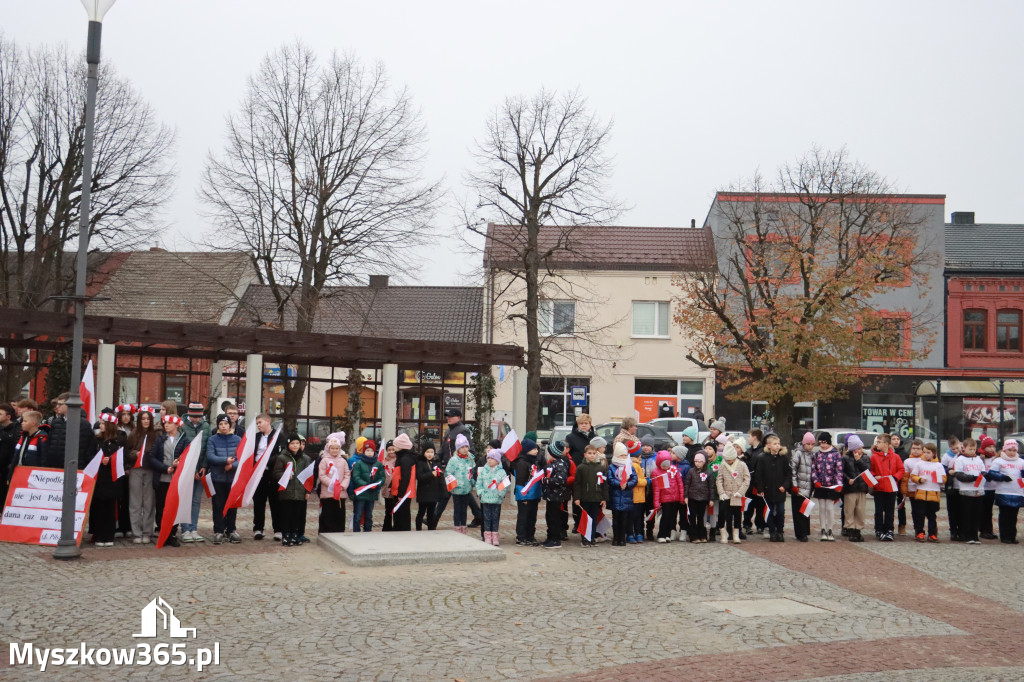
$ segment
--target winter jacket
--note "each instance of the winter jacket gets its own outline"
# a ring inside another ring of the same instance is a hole
[[[818,449],[813,458],[812,465],[812,481],[815,496],[827,499],[840,499],[843,490],[830,490],[831,486],[843,486],[843,475],[842,456],[836,448],[832,447],[827,450]]]
[[[271,481],[271,478],[275,486],[280,477],[273,477],[276,457],[287,449],[287,443],[284,442],[284,438],[278,437],[273,449],[267,456],[270,457],[264,470],[262,478]],[[273,437],[273,430],[268,434],[264,434],[257,429],[255,437],[254,456],[258,457],[260,453],[261,444],[264,448],[268,447]]]
[[[746,464],[741,460],[737,459],[733,463],[731,472],[728,463],[723,461],[716,479],[716,485],[719,498],[724,501],[728,501],[731,506],[742,506],[742,500],[750,485],[750,474]]]
[[[602,456],[598,462],[592,463],[586,460],[577,467],[573,490],[573,498],[581,502],[601,502],[606,500],[608,495],[607,466],[606,459]]]
[[[385,479],[382,488],[382,497],[386,499],[395,497],[392,491],[393,478],[395,471],[395,467],[397,459],[397,453],[389,455],[385,451],[384,459],[382,463],[385,474]]]
[[[446,476],[455,476],[457,482],[455,487],[450,493],[454,495],[462,495],[469,494],[473,488],[473,471],[475,468],[475,458],[471,452],[465,458],[457,454],[450,458],[445,470]]]
[[[241,440],[236,434],[222,434],[218,433],[211,436],[207,443],[207,462],[214,483],[230,483],[234,480],[236,461],[230,470],[226,469],[228,458],[236,455],[237,448]]]
[[[985,478],[996,483],[995,490],[998,504],[1001,496],[1010,496],[1019,497],[1024,495],[1024,490],[1019,487],[1018,480],[1022,478],[1022,471],[1024,471],[1024,461],[1020,457],[1008,458],[1004,454],[994,460]],[[1005,503],[1000,506],[1010,506]]]
[[[916,488],[912,498],[918,500],[940,502],[941,491],[945,476],[945,469],[940,462],[919,460],[916,465],[912,474]],[[932,479],[933,474],[938,480]]]
[[[63,465],[50,459],[48,445],[48,429],[41,426],[32,434],[22,431],[15,447],[14,454],[8,469],[8,481],[13,475],[14,469],[19,465],[38,467],[48,467],[59,468]]]
[[[351,483],[353,488],[353,499],[364,501],[377,500],[383,486],[385,475],[384,466],[372,455],[359,454],[355,456],[355,462],[351,470]],[[357,494],[354,491],[361,487],[378,481],[382,484]]]
[[[757,470],[760,465],[764,452],[763,444],[759,444],[757,447],[751,448],[745,453],[740,455],[740,459],[746,463],[751,476],[752,495],[763,492],[757,483]]]
[[[867,482],[861,474],[869,469],[870,465],[870,457],[865,453],[862,454],[859,460],[855,459],[852,453],[848,453],[843,456],[843,460],[844,494],[855,493],[864,493],[868,492],[868,486]]]
[[[16,444],[20,435],[20,430],[15,422],[11,421],[6,427],[0,427],[0,482],[8,482],[8,468],[13,460]],[[90,449],[93,455],[95,454],[95,448],[94,439],[91,435],[87,442]],[[84,468],[80,461],[79,469]]]
[[[648,480],[644,473],[644,468],[639,458],[631,458],[635,470],[637,475],[637,483],[633,490],[633,500],[634,504],[644,504],[649,490]]]
[[[788,453],[785,448],[780,448],[779,454],[773,455],[766,452],[761,455],[756,473],[752,474],[753,484],[764,496],[765,500],[770,503],[776,503],[785,502],[792,480],[792,473]]]
[[[158,489],[161,482],[167,483],[171,481],[173,474],[167,471],[178,457],[176,448],[183,437],[180,432],[174,437],[171,454],[166,453],[167,447],[172,438],[162,431],[156,439],[152,448],[147,447],[147,452],[142,466],[148,467],[153,473],[153,486]]]
[[[516,501],[529,501],[541,499],[543,488],[543,480],[538,480],[524,496],[522,492],[523,487],[528,483],[530,479],[537,471],[537,455],[531,455],[521,454],[516,460],[513,467],[515,479],[515,487],[514,492]]]
[[[211,426],[205,419],[201,420],[198,425],[193,424],[191,420],[186,417],[180,429],[180,434],[185,441],[189,443],[200,433],[202,433],[202,449],[198,460],[196,469],[199,470],[208,468],[206,456],[208,448],[208,441],[211,435]]]
[[[671,456],[666,453],[660,453],[657,458],[657,466],[651,484],[654,490],[654,507],[658,510],[664,503],[673,502],[682,502],[685,497],[684,481],[678,470],[671,462]],[[663,483],[665,474],[670,487],[665,488]],[[662,468],[664,461],[669,463],[667,469]]]
[[[66,438],[68,423],[66,418],[54,416],[50,421],[50,427],[48,439],[48,445],[49,459],[54,462],[51,466],[63,468]],[[84,410],[79,421],[79,435],[77,456],[78,468],[83,469],[96,453],[93,447],[95,439],[92,428],[84,415]]]
[[[807,498],[811,497],[812,483],[812,468],[814,449],[805,449],[802,444],[797,444],[794,448],[790,460],[790,465],[792,473],[792,478],[791,487],[799,490],[798,494]]]
[[[568,501],[575,479],[575,466],[567,455],[563,455],[552,458],[545,466],[546,473],[543,480],[544,486],[542,494],[544,501],[563,503]]]
[[[686,499],[701,502],[710,501],[715,498],[716,489],[715,478],[712,472],[706,468],[700,469],[693,467],[687,472],[684,484],[684,490],[686,494]]]
[[[296,455],[287,449],[273,458],[273,479],[277,492],[278,500],[285,501],[304,501],[308,493],[298,478],[298,474],[311,464],[311,460],[307,455],[301,452]],[[284,491],[279,489],[279,481],[290,463],[292,467],[292,475]]]
[[[633,465],[632,460],[628,460],[626,463],[618,464],[613,461],[609,466],[607,470],[609,495],[608,505],[611,510],[618,511],[629,510],[633,508],[633,489],[637,483],[637,474],[636,469]],[[627,471],[627,481],[625,489],[621,488],[621,472],[624,467]]]
[[[429,461],[421,456],[417,458],[416,467],[417,486],[416,491],[416,500],[420,503],[426,503],[439,502],[445,490],[445,476],[436,459]]]
[[[489,487],[493,481],[500,482],[507,478],[507,474],[502,466],[498,465],[492,467],[486,465],[477,468],[475,488],[479,498],[482,504],[501,504],[508,488],[499,490],[496,486]]]
[[[401,450],[396,453],[396,458],[395,467],[392,473],[391,496],[399,499],[405,495],[407,491],[412,491],[414,498],[416,493],[415,485],[416,471],[416,454],[411,450]]]
[[[870,470],[879,482],[874,488],[874,492],[897,492],[899,483],[903,478],[905,471],[902,459],[891,449],[884,453],[872,449],[870,460]],[[886,477],[891,476],[895,481],[895,487],[892,481]]]
[[[596,437],[596,431],[592,428],[587,432],[582,432],[578,426],[574,425],[571,432],[565,437],[565,449],[577,467],[584,461],[584,452],[586,447],[592,439]]]
[[[95,481],[93,495],[93,500],[106,501],[117,499],[121,489],[117,482],[112,480],[112,459],[106,464],[100,464]],[[102,450],[104,456],[112,458],[121,446],[119,439],[109,439],[111,440],[95,441],[94,454],[96,449]]]
[[[348,491],[351,481],[351,471],[343,450],[336,456],[331,456],[325,450],[320,459],[317,470],[318,478],[320,485],[320,497],[334,499],[332,494],[328,492],[333,476],[337,476],[341,488],[339,500],[348,498]]]
[[[442,441],[440,450],[437,453],[439,461],[439,465],[442,469],[446,469],[449,460],[456,456],[456,450],[455,443],[458,435],[464,434],[468,441],[472,442],[472,435],[462,420],[449,428]]]

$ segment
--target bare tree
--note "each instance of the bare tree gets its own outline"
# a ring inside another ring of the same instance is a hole
[[[61,309],[62,304],[48,298],[70,290],[74,280],[74,250],[77,246],[84,141],[86,61],[61,47],[25,49],[0,34],[0,271],[0,306]],[[175,132],[157,120],[154,111],[128,82],[117,75],[110,66],[103,66],[97,103],[91,196],[90,246],[111,250],[127,250],[151,237],[157,227],[157,212],[171,192],[173,176],[172,152]],[[13,350],[4,365],[4,395],[15,395],[29,374],[19,363],[23,355]]]
[[[543,334],[538,320],[542,298],[565,296],[566,300],[581,301],[586,299],[569,280],[558,276],[559,268],[575,256],[585,259],[575,246],[574,234],[579,226],[601,224],[614,219],[622,209],[606,190],[605,183],[613,164],[605,151],[612,125],[598,120],[578,91],[559,95],[543,89],[532,97],[508,97],[488,120],[486,136],[475,145],[475,169],[466,175],[466,184],[477,197],[476,213],[493,222],[485,228],[474,219],[466,219],[468,232],[486,237],[485,254],[495,255],[484,265],[492,301],[501,300],[508,306],[501,318],[525,327],[527,384],[527,430],[535,430],[539,416],[540,382],[545,355],[559,354],[573,362],[584,354],[582,329],[568,335]]]
[[[369,272],[400,272],[404,253],[431,238],[431,222],[439,196],[438,185],[422,182],[422,147],[426,135],[406,90],[393,90],[381,63],[365,69],[354,57],[335,54],[321,66],[312,50],[298,42],[269,54],[251,78],[240,111],[229,119],[224,153],[209,157],[200,193],[218,229],[216,247],[248,251],[261,283],[269,286],[275,300],[275,320],[263,320],[284,329],[312,332],[320,304],[331,286],[350,283]],[[286,416],[294,418],[308,384],[309,367],[299,367],[295,379],[284,378]]]
[[[798,401],[842,398],[862,366],[873,363],[897,366],[928,356],[932,344],[937,313],[921,301],[937,262],[928,238],[921,236],[922,217],[913,204],[901,201],[886,178],[849,159],[845,149],[834,152],[815,149],[793,164],[783,165],[774,184],[757,177],[729,192],[720,193],[712,212],[717,266],[677,277],[676,322],[693,335],[697,347],[687,357],[704,368],[714,368],[733,399],[766,400],[780,438],[791,439],[793,407]],[[904,289],[908,292],[900,297],[905,315],[894,317],[881,314],[879,297]]]

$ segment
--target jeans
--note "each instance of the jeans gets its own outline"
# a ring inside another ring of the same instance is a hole
[[[769,505],[770,513],[766,525],[771,534],[784,535],[785,511],[785,500],[780,500]]]
[[[876,491],[874,494],[875,510],[874,515],[874,528],[876,533],[893,533],[894,528],[893,524],[897,493]]]
[[[452,494],[453,510],[453,524],[456,528],[467,526],[467,508],[472,495],[468,494],[460,495]]]
[[[204,488],[201,480],[195,480],[193,486],[191,508],[191,523],[187,524],[181,523],[181,532],[193,532],[197,530],[199,516],[202,498],[204,494]]]
[[[450,497],[453,497],[445,490],[437,503],[435,514],[435,527],[443,514],[447,506]],[[470,498],[468,504],[475,520],[480,518],[481,511],[479,505],[471,493],[467,496]],[[462,525],[466,525],[464,522]]]
[[[484,532],[498,532],[501,512],[501,504],[496,504],[482,503],[483,527]]]
[[[353,502],[353,532],[371,532],[372,528],[372,513],[376,500],[363,500],[355,499]],[[360,519],[362,519],[362,524],[360,528]]]
[[[516,539],[522,541],[535,541],[537,513],[538,513],[539,500],[524,500],[517,502]]]
[[[224,508],[230,491],[231,485],[230,481],[223,482],[214,482],[215,493],[212,499],[213,507],[213,522],[215,534],[229,534],[236,531],[236,518],[237,508],[233,508],[224,513]]]

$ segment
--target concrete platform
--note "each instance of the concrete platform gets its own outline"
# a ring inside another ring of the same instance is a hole
[[[469,563],[501,561],[507,559],[504,550],[485,543],[474,535],[465,535],[453,531],[427,531],[352,533],[326,533],[318,536],[317,543],[324,549],[353,566],[384,566],[414,564]]]

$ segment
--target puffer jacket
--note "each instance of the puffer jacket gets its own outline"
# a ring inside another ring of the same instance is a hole
[[[654,490],[654,507],[658,510],[664,503],[673,502],[682,502],[685,496],[683,478],[676,467],[672,465],[670,454],[662,452],[658,456],[657,461],[658,465],[652,479],[652,483]],[[669,488],[664,488],[664,475],[668,475]],[[668,462],[667,470],[662,468],[664,462]]]
[[[746,464],[742,460],[736,459],[731,472],[728,462],[723,461],[719,469],[716,480],[717,491],[720,499],[729,502],[730,506],[742,506],[742,501],[750,485],[750,474]]]
[[[276,486],[288,465],[292,464],[292,475],[285,489],[277,491],[278,500],[285,501],[304,501],[308,493],[298,478],[298,474],[311,464],[311,460],[307,455],[301,452],[297,455],[287,450],[276,456],[273,460],[273,479]]]
[[[648,486],[648,479],[645,475],[643,465],[639,458],[631,458],[635,470],[637,475],[637,483],[633,490],[633,500],[634,504],[642,504],[646,501]]]
[[[797,444],[794,448],[790,460],[790,465],[792,473],[792,480],[791,487],[799,489],[799,495],[809,499],[813,485],[812,478],[812,468],[814,448],[809,449],[805,449],[802,444]]]
[[[855,493],[864,493],[868,492],[868,486],[867,482],[861,474],[869,469],[870,465],[870,458],[867,453],[863,453],[859,460],[856,460],[851,453],[847,453],[843,458],[844,494]]]
[[[606,460],[602,456],[598,462],[590,462],[585,460],[577,467],[573,490],[573,498],[581,502],[601,502],[606,500],[608,495],[607,468]]]
[[[874,492],[897,492],[899,484],[905,473],[902,459],[891,448],[884,452],[872,450],[870,460],[870,469],[873,475],[878,479],[878,484],[874,487]],[[892,476],[895,481],[895,487],[888,477]]]
[[[501,504],[507,491],[507,488],[499,490],[496,486],[488,488],[493,480],[499,482],[508,477],[503,467],[499,465],[491,467],[486,465],[477,468],[476,481],[475,485],[477,494],[482,504]]]
[[[236,451],[241,439],[233,434],[225,434],[215,433],[207,442],[207,461],[214,483],[230,483],[234,480],[236,461],[230,470],[226,468],[228,459],[236,456]]]
[[[715,479],[714,474],[706,468],[700,469],[695,467],[691,467],[686,476],[684,483],[684,488],[687,499],[702,502],[711,501],[715,496]]]
[[[530,479],[537,471],[537,455],[531,455],[521,454],[515,461],[513,467],[515,482],[514,496],[516,501],[531,501],[541,499],[543,488],[543,479],[536,482],[524,496],[522,492],[523,487],[528,483]]]
[[[421,455],[417,458],[416,467],[416,475],[417,479],[416,498],[417,502],[426,503],[436,502],[440,500],[445,489],[444,473],[440,468],[436,459],[428,461]]]
[[[352,465],[350,479],[353,490],[353,499],[365,501],[378,500],[385,477],[384,466],[372,455],[359,454],[354,457],[355,461]],[[379,481],[380,485],[357,494],[354,490]]]
[[[471,452],[465,458],[457,453],[449,459],[445,472],[446,476],[454,476],[456,479],[456,487],[452,489],[451,494],[456,495],[465,495],[470,493],[473,488],[473,470],[475,467],[475,458]]]
[[[318,467],[318,477],[321,485],[320,492],[321,496],[325,498],[330,496],[327,492],[332,480],[331,467],[334,467],[341,486],[340,499],[347,499],[348,491],[351,480],[351,471],[343,451],[333,457],[325,451],[322,455]]]
[[[624,464],[617,464],[613,461],[608,469],[609,507],[615,511],[621,511],[633,509],[633,496],[632,491],[637,483],[637,472],[631,460]],[[625,489],[621,487],[621,472],[623,467],[628,467],[628,477]]]
[[[543,480],[544,485],[542,493],[543,499],[549,502],[563,503],[568,501],[575,479],[575,466],[570,458],[566,454],[558,456],[552,456],[552,460],[546,464],[546,474]]]
[[[826,451],[819,449],[814,456],[812,466],[812,481],[816,495],[830,499],[837,499],[842,495],[842,490],[836,491],[828,489],[832,486],[843,486],[843,475],[842,456],[834,447]]]
[[[792,481],[792,475],[788,453],[785,448],[780,448],[779,452],[774,455],[766,451],[760,455],[757,471],[752,476],[755,486],[769,503],[779,503],[785,501]],[[779,490],[780,486],[783,490]]]

